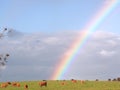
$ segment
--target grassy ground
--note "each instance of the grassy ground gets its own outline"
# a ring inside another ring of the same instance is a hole
[[[77,80],[77,82],[73,82],[66,80],[68,81],[61,81],[63,80],[57,81],[58,80],[54,81],[46,81],[48,82],[48,86],[46,87],[42,86],[44,87],[40,87],[38,83],[42,81],[30,81],[18,82],[20,83],[20,87],[14,87],[11,85],[7,86],[9,87],[4,88],[0,88],[0,90],[25,90],[27,89],[24,89],[24,85],[27,84],[28,86],[28,90],[120,90],[120,82],[114,81],[109,82],[107,81],[86,81],[83,83],[80,82],[82,81]],[[2,83],[1,81],[0,85]]]

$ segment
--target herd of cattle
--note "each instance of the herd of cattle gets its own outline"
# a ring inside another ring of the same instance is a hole
[[[9,86],[10,85],[14,87],[21,87],[20,83],[18,82],[5,82],[0,84],[0,88],[5,88]],[[47,87],[47,81],[42,81],[37,84],[41,87],[43,86]],[[29,87],[26,83],[24,86],[24,89],[28,89]]]
[[[27,84],[22,85],[18,82],[3,82],[5,83],[0,83],[0,88],[5,88],[9,86],[18,87],[24,87],[24,89],[28,89],[29,87],[29,85]],[[48,82],[46,81],[48,80],[44,80],[42,81],[41,81],[37,84],[41,87],[44,87],[42,86],[47,87]],[[86,81],[82,80],[79,80],[71,79],[71,82],[74,83],[80,82],[81,84],[85,84]],[[118,79],[112,79],[114,80],[108,79],[108,81],[120,81],[120,78],[116,78]],[[64,85],[66,84],[66,81],[65,80],[61,80],[61,83],[59,84]],[[97,78],[96,81],[99,81]]]
[[[20,85],[20,83],[18,82],[5,82],[0,84],[0,88],[7,88],[8,86],[19,87],[24,87],[24,89],[28,89],[29,87],[29,85],[28,84]],[[47,87],[48,82],[45,80],[41,81],[37,84],[41,87],[44,87],[42,86]],[[67,84],[66,83],[65,79],[64,81],[63,79],[60,84],[63,85]],[[72,79],[71,80],[72,83],[77,83],[79,81]],[[85,81],[81,80],[80,81],[81,84],[85,83]]]

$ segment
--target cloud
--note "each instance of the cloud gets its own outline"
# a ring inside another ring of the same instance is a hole
[[[21,80],[33,80],[48,79],[52,76],[55,69],[56,65],[59,65],[60,59],[63,55],[69,48],[72,45],[78,34],[78,31],[71,31],[67,32],[57,32],[49,34],[43,33],[34,33],[21,35],[19,38],[7,39],[2,39],[0,44],[1,52],[2,53],[9,53],[10,55],[9,59],[8,60],[7,67],[2,73],[2,75],[1,80],[5,81],[8,80],[12,81]],[[85,44],[81,50],[76,55],[73,61],[67,71],[63,77],[63,79],[69,79],[73,78],[80,79],[94,79],[98,78],[101,79],[105,79],[112,78],[120,76],[118,68],[120,68],[119,63],[120,65],[120,60],[119,62],[120,56],[119,57],[120,49],[120,35],[114,33],[101,31],[98,31],[94,33],[93,34]]]
[[[101,50],[100,53],[101,56],[112,56],[116,53],[113,51],[112,51]]]
[[[14,38],[14,39],[22,36],[23,34],[23,33],[18,31],[14,29],[8,29],[7,36],[10,38]]]

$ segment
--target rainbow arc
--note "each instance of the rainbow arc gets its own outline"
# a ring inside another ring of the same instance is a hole
[[[80,53],[81,49],[83,48],[85,44],[92,34],[92,33],[96,31],[96,30],[99,26],[109,14],[113,11],[120,1],[118,0],[110,0],[108,4],[104,6],[102,6],[102,7],[93,17],[90,22],[88,22],[86,26],[84,28],[82,34],[80,30],[80,33],[79,37],[77,37],[77,38],[72,44],[69,48],[63,55],[63,57],[58,61],[60,61],[58,65],[59,66],[57,66],[55,71],[50,79],[53,80],[59,80],[63,78],[65,73],[69,68],[69,67],[71,64],[75,59],[77,53]]]

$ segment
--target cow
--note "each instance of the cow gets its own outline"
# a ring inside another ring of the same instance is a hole
[[[28,85],[26,83],[24,86],[24,89],[28,89]]]
[[[39,83],[40,87],[44,86],[47,87],[47,81],[43,81]]]
[[[61,85],[65,85],[65,82],[62,82]]]
[[[12,86],[16,87],[17,86],[17,82],[12,82]]]
[[[83,84],[86,82],[84,80],[80,80],[80,83]]]
[[[16,86],[19,87],[20,87],[20,83],[17,83]]]
[[[13,81],[12,86],[16,87],[20,87],[20,83],[16,82],[14,82]]]
[[[8,85],[11,85],[11,82],[7,82]]]
[[[70,80],[74,83],[77,83],[77,80],[73,79]]]
[[[1,88],[5,88],[9,85],[6,83],[2,83],[1,86]]]

